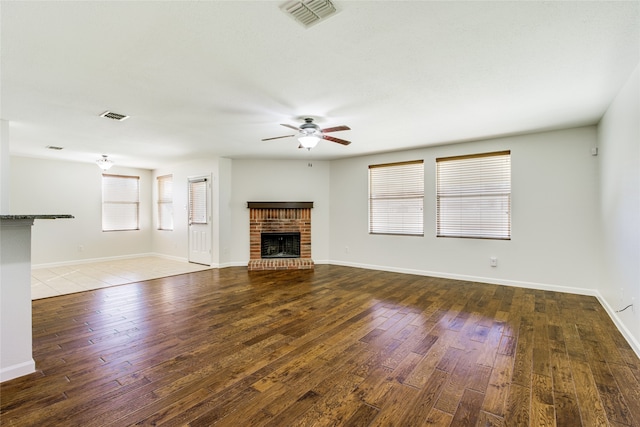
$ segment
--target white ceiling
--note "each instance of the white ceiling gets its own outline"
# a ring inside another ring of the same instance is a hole
[[[596,123],[640,60],[640,1],[530,2],[334,1],[339,13],[307,29],[279,9],[283,2],[259,1],[1,1],[1,118],[10,122],[10,150],[11,154],[92,162],[106,153],[119,165],[151,169],[179,161],[210,155],[234,158],[329,159],[542,130]],[[298,149],[293,137],[264,142],[260,139],[293,133],[279,123],[298,124],[302,116],[315,116],[322,127],[349,125],[352,130],[331,134],[353,142],[347,147],[324,140],[312,151]],[[121,123],[98,117],[105,109],[132,116]],[[47,150],[46,145],[65,147],[60,151]]]

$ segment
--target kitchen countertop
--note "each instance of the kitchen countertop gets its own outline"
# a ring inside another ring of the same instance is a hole
[[[35,219],[55,219],[70,218],[74,218],[74,215],[64,214],[24,214],[20,215],[0,215],[0,220],[14,220]]]

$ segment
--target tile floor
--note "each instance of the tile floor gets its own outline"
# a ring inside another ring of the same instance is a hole
[[[203,265],[157,257],[140,257],[136,258],[53,267],[33,268],[31,275],[31,290],[32,300],[130,283],[209,269],[210,267]]]

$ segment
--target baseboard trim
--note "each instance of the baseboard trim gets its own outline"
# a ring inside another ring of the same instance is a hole
[[[501,285],[531,289],[569,293],[596,297],[623,336],[636,354],[640,357],[640,344],[625,325],[621,318],[597,290],[586,288],[577,288],[558,285],[483,277],[414,269],[400,268],[386,266],[331,260],[313,260],[316,265],[327,264],[374,270],[443,278],[466,281]],[[87,259],[61,262],[32,265],[33,269],[55,267],[86,263],[92,263],[153,256],[177,261],[188,262],[188,258],[155,253],[144,253],[119,256]],[[249,261],[239,261],[210,264],[210,268],[247,267]]]
[[[155,253],[143,253],[141,254],[134,254],[117,256],[96,258],[80,259],[59,262],[36,264],[32,264],[32,269],[45,268],[51,268],[72,265],[93,263],[113,261],[118,260],[131,259],[151,256],[186,261],[184,258],[172,257]]]
[[[585,288],[576,288],[553,284],[545,284],[533,282],[529,282],[472,276],[463,275],[413,269],[407,269],[375,265],[355,263],[340,261],[328,261],[329,264],[351,267],[418,275],[492,284],[532,289],[567,293],[590,296],[596,297],[602,306],[632,349],[640,359],[640,344],[637,340],[621,320],[619,316],[597,290]]]
[[[35,372],[35,362],[32,358],[30,360],[17,364],[0,369],[0,382],[6,381],[26,375],[30,374]]]
[[[181,262],[189,262],[188,258],[158,253],[142,253],[140,254],[134,254],[118,256],[85,259],[81,259],[59,262],[36,264],[32,264],[32,269],[46,268],[50,268],[73,265],[115,261],[119,260],[140,258],[145,257],[154,257]],[[221,268],[235,266],[247,266],[246,262],[231,262],[227,263],[213,263],[208,266],[212,268]]]
[[[154,257],[177,261],[180,262],[189,262],[188,258],[175,256],[159,253],[138,253],[140,254],[135,254],[116,256],[95,258],[81,259],[59,262],[36,264],[32,264],[32,269],[45,268],[51,268],[71,265],[95,263],[139,258],[148,257]],[[209,266],[215,268],[217,264],[212,264]]]
[[[614,308],[598,293],[597,298],[620,332],[622,333],[626,340],[639,358],[640,358],[640,342],[635,338],[622,321],[620,317]]]
[[[330,264],[360,268],[401,273],[425,276],[451,279],[456,280],[494,284],[531,289],[552,291],[593,296],[597,296],[596,290],[585,288],[577,288],[551,284],[543,284],[534,282],[530,282],[483,277],[432,271],[412,269],[407,269],[366,264],[352,263],[340,261],[331,261]]]

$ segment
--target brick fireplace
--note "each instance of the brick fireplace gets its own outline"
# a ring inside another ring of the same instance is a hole
[[[311,257],[311,211],[314,202],[247,202],[250,210],[250,259],[248,265],[248,271],[265,270],[306,269],[314,269],[314,263]],[[299,257],[294,258],[288,257],[284,258],[263,258],[262,241],[265,233],[300,233],[299,241],[300,245]]]

